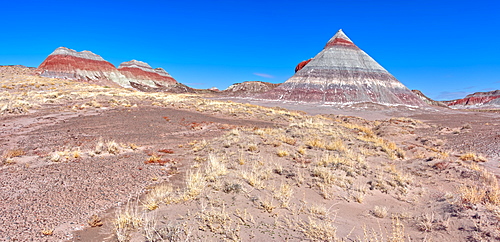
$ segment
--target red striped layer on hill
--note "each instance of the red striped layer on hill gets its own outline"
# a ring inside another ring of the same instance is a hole
[[[327,43],[322,51],[308,62],[300,63],[297,67],[298,71],[284,83],[270,91],[256,96],[256,98],[275,100],[306,102],[328,104],[347,104],[369,102],[392,105],[427,106],[424,102],[367,54],[353,43],[340,29]]]

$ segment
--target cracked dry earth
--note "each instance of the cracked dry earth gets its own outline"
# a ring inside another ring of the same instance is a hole
[[[231,128],[242,126],[268,127],[274,125],[267,122],[226,118],[167,108],[142,106],[141,108],[125,108],[54,112],[54,108],[40,109],[27,114],[1,116],[0,121],[0,153],[15,150],[22,150],[23,156],[19,158],[14,157],[0,167],[0,240],[15,241],[72,240],[71,231],[80,229],[87,225],[88,218],[124,202],[141,193],[146,186],[156,181],[169,179],[183,165],[182,144],[196,140],[210,139]],[[100,140],[105,142],[112,140],[119,144],[119,151],[112,154],[105,152],[89,155]],[[159,150],[169,150],[168,163],[163,165],[145,163],[149,156]],[[57,162],[50,161],[50,153],[66,151]],[[41,231],[52,231],[53,235],[49,237],[43,235]]]

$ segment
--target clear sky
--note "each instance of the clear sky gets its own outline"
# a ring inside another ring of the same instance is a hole
[[[0,10],[0,65],[23,65],[36,67],[57,47],[64,46],[78,51],[89,50],[99,55],[116,66],[122,62],[134,59],[147,62],[154,68],[162,67],[180,82],[196,88],[209,88],[214,86],[223,89],[234,83],[246,81],[266,81],[276,83],[284,82],[293,75],[295,66],[301,61],[315,56],[341,27],[352,41],[371,56],[410,89],[419,89],[432,98],[440,100],[460,98],[472,92],[500,89],[500,1],[493,0],[459,1],[427,1],[385,1],[311,0],[263,1],[259,0],[163,1],[103,1],[88,0],[84,1],[29,1],[3,1]]]

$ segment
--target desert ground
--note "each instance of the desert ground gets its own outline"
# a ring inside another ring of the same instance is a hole
[[[500,111],[464,111],[441,108],[390,107],[367,104],[339,107],[257,101],[190,94],[148,93],[35,76],[28,67],[0,66],[0,240],[7,241],[270,241],[500,241],[500,189],[498,184],[500,153]]]

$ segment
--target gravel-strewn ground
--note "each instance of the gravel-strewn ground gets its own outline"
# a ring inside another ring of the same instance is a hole
[[[50,110],[42,109],[30,114],[5,116],[1,117],[0,139],[1,143],[0,154],[4,154],[9,150],[21,149],[26,155],[12,158],[12,162],[6,163],[0,166],[0,237],[6,240],[28,241],[45,239],[40,231],[55,229],[51,239],[72,238],[68,231],[87,226],[87,219],[92,215],[103,211],[141,193],[148,184],[167,179],[173,171],[169,168],[182,166],[182,150],[179,146],[190,141],[206,139],[216,136],[228,128],[244,125],[257,126],[269,126],[273,124],[259,121],[220,118],[187,111],[155,107],[144,107],[140,108],[121,108],[113,110],[94,110],[56,115]],[[103,141],[113,140],[123,145],[136,144],[139,148],[135,151],[127,147],[122,147],[119,155],[103,154],[90,157],[87,153],[95,148],[101,137]],[[161,149],[170,149],[175,152],[168,157],[180,162],[175,164],[170,163],[165,166],[143,164],[149,157]],[[51,153],[65,150],[80,151],[82,157],[55,162],[49,160]],[[202,126],[192,127],[191,123],[202,123]]]

